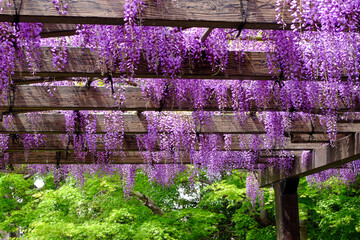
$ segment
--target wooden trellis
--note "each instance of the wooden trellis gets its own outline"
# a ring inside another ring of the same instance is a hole
[[[275,8],[277,4],[275,0],[240,1],[236,0],[214,1],[203,1],[199,0],[195,1],[188,0],[176,1],[169,0],[163,1],[160,6],[156,2],[148,0],[144,1],[146,6],[142,14],[143,24],[149,26],[199,27],[236,28],[246,19],[245,28],[260,29],[280,29],[274,17],[276,14]],[[25,0],[21,1],[15,1],[20,12],[19,17],[19,22],[34,22],[64,24],[90,24],[119,25],[124,24],[124,7],[125,1],[110,0],[104,1],[67,1],[69,7],[66,15],[59,15],[58,11],[46,0]],[[0,21],[14,22],[16,12],[14,6],[5,7],[0,16]],[[73,29],[73,25],[66,29],[63,25],[58,27],[48,27],[56,32]],[[291,23],[290,13],[285,13],[286,22]],[[12,1],[5,0],[2,4],[13,3]]]
[[[0,107],[1,113],[15,113],[10,127],[0,124],[0,133],[14,134],[25,133],[35,133],[48,134],[45,138],[46,143],[28,156],[24,156],[24,147],[20,141],[11,141],[7,150],[13,163],[26,164],[56,163],[79,164],[74,159],[73,146],[66,146],[59,135],[66,133],[64,114],[54,113],[41,113],[36,127],[21,113],[35,111],[62,110],[93,110],[158,111],[160,106],[144,99],[140,87],[127,87],[125,91],[126,101],[119,107],[116,99],[105,94],[106,89],[101,87],[95,88],[90,87],[68,86],[57,87],[51,98],[46,87],[25,85],[35,83],[47,81],[66,80],[72,77],[90,77],[99,78],[104,77],[102,71],[97,65],[97,56],[88,49],[68,48],[68,63],[63,71],[53,68],[52,54],[49,48],[43,47],[41,51],[41,61],[39,70],[34,77],[25,66],[17,66],[14,78],[15,90],[11,103],[3,103]],[[347,163],[360,158],[360,123],[342,120],[337,123],[338,138],[333,147],[321,145],[329,142],[325,127],[318,122],[295,121],[287,134],[285,146],[281,149],[273,149],[270,154],[266,152],[260,153],[259,164],[271,157],[276,157],[279,150],[292,150],[296,156],[301,155],[301,150],[312,150],[312,159],[306,167],[301,164],[299,157],[295,158],[293,170],[286,175],[269,167],[264,174],[259,174],[261,186],[273,185],[276,193],[276,206],[278,239],[299,239],[297,200],[297,186],[299,178]],[[226,0],[222,1],[194,0],[163,0],[160,7],[153,1],[147,0],[142,22],[146,26],[157,26],[222,28],[279,29],[275,16],[276,0]],[[66,15],[60,15],[48,0],[22,0],[20,5],[20,1],[15,1],[20,12],[16,13],[13,5],[7,6],[7,1],[3,1],[4,11],[0,12],[0,21],[14,22],[16,17],[22,22],[44,22],[42,37],[50,37],[72,35],[76,33],[76,24],[100,24],[119,25],[124,24],[123,6],[125,1],[110,0],[104,1],[68,1],[69,8]],[[227,69],[214,75],[211,66],[205,63],[186,64],[179,70],[182,79],[208,79],[271,80],[273,75],[269,73],[266,52],[245,52],[241,60],[230,51]],[[266,134],[264,125],[254,116],[241,126],[231,114],[213,116],[214,126],[210,129],[198,124],[195,129],[196,133],[231,134],[235,135],[231,151],[242,151],[249,148],[240,149],[237,135],[243,134]],[[114,164],[142,164],[141,155],[137,146],[135,134],[147,134],[147,122],[138,114],[124,114],[124,146],[125,156],[114,156],[112,160]],[[163,78],[162,73],[156,74],[150,71],[145,60],[141,59],[139,66],[135,72],[134,78]],[[174,104],[166,104],[160,110],[167,111],[194,111],[190,103]],[[274,111],[288,111],[280,107],[281,103],[271,102],[259,110]],[[96,130],[97,134],[103,134],[105,130],[103,115],[98,115]],[[209,101],[203,108],[207,111],[218,111],[216,102]],[[291,24],[290,14],[285,10],[284,21]],[[114,71],[111,76],[118,77],[130,74]],[[344,104],[337,110],[341,113],[350,111]],[[100,141],[96,144],[99,150],[104,150],[104,143]],[[360,107],[357,102],[351,111],[360,112]],[[258,111],[254,104],[250,104],[249,111]],[[233,111],[231,103],[222,110]],[[311,113],[320,114],[321,109],[311,109]],[[93,159],[87,157],[84,163],[92,163]],[[181,163],[190,164],[189,159],[184,158]],[[165,164],[170,162],[163,161],[157,164]],[[310,133],[314,138],[309,138]]]

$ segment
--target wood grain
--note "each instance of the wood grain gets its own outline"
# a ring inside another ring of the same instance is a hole
[[[328,134],[292,134],[291,137],[291,142],[296,144],[300,143],[309,144],[314,144],[329,143],[330,139]],[[337,134],[337,139],[339,139],[344,137],[348,134],[339,134],[341,133]]]
[[[110,90],[103,87],[60,86],[52,88],[51,94],[49,94],[49,87],[43,86],[31,86],[24,85],[20,86],[16,86],[12,105],[9,101],[0,103],[0,111],[6,112],[9,111],[10,105],[13,112],[43,111],[52,110],[92,110],[97,111],[101,110],[126,111],[159,111],[160,109],[163,111],[196,111],[190,99],[182,102],[174,101],[170,98],[165,100],[162,106],[145,98],[140,87],[126,87],[124,92],[125,100],[122,105],[119,105],[119,100],[111,95]],[[263,106],[259,107],[254,99],[248,101],[249,111],[289,111],[289,106],[285,106],[277,94],[270,94],[270,100],[268,104],[263,103]],[[207,100],[203,108],[206,111],[219,111],[218,103],[215,98]],[[342,103],[337,110],[339,113],[348,111],[359,112],[360,110],[359,101],[355,101],[352,111]],[[232,97],[229,95],[227,102],[224,106],[223,111],[234,112]],[[311,112],[315,114],[323,114],[324,110],[321,106],[312,108]],[[294,110],[294,112],[302,112],[299,110]]]
[[[61,151],[70,150],[70,151],[74,149],[73,143],[73,139],[68,140],[61,135],[51,134],[53,135],[47,134],[42,139],[44,143],[39,145],[38,147],[34,147],[30,150],[35,151]],[[317,147],[321,146],[321,144],[307,143],[300,143],[296,144],[290,142],[290,138],[287,138],[286,144],[283,146],[273,147],[269,148],[263,145],[261,149],[265,151],[272,150],[282,150],[282,149],[290,151],[305,150],[311,150]],[[123,151],[138,151],[137,137],[142,137],[142,135],[130,135],[124,135],[123,147]],[[20,137],[10,139],[6,152],[23,152],[25,149],[22,141]],[[231,151],[251,150],[251,146],[248,142],[240,147],[240,142],[238,134],[234,134],[232,137],[231,147],[230,145]],[[99,139],[96,142],[96,149],[99,151],[105,151],[105,144],[103,140]],[[224,150],[224,144],[223,135],[219,135],[219,139],[220,149]],[[154,149],[158,151],[161,148],[157,145]]]
[[[38,115],[38,120],[35,126],[30,122],[26,114],[15,114],[13,121],[10,121],[8,125],[3,122],[0,125],[0,133],[16,134],[27,133],[56,134],[62,134],[66,133],[65,120],[64,114],[56,113],[44,113]],[[235,119],[233,115],[216,115],[212,117],[213,124],[210,126],[197,124],[195,127],[195,132],[202,133],[235,134],[262,134],[266,133],[265,126],[256,118],[250,118],[245,122],[240,123]],[[143,134],[147,133],[147,121],[143,115],[137,116],[139,115],[124,114],[123,117],[125,134]],[[291,128],[289,129],[289,133],[301,133],[308,134],[312,132],[317,133],[326,133],[326,127],[322,126],[319,122],[314,122],[314,128],[312,128],[310,121],[301,121],[293,121]],[[360,131],[360,124],[348,122],[346,123],[337,123],[337,131],[340,133],[347,133]],[[107,131],[104,124],[104,115],[98,113],[97,118],[96,132],[101,135]],[[181,116],[187,121],[192,121],[192,117],[188,115]]]
[[[229,60],[225,71],[215,72],[207,61],[194,64],[183,63],[180,71],[181,78],[188,79],[222,79],[271,80],[272,76],[268,71],[266,52],[245,52],[241,62],[235,52],[229,52]],[[68,48],[68,60],[64,70],[58,70],[53,67],[53,56],[50,47],[42,47],[40,54],[40,69],[35,74],[35,76],[44,77],[92,77],[107,78],[107,69],[103,68],[99,66],[99,58],[97,54],[88,49],[84,49],[72,47]],[[157,74],[149,69],[147,61],[142,57],[135,72],[135,78],[164,78],[160,68]],[[15,76],[29,76],[34,77],[33,73],[29,71],[26,62],[25,64],[16,67]],[[113,77],[121,77],[130,75],[126,72],[115,71],[111,73]]]
[[[145,8],[142,15],[143,25],[154,26],[197,27],[236,28],[243,22],[245,22],[245,13],[247,14],[245,28],[262,29],[280,29],[280,26],[276,22],[275,0],[252,0],[248,1],[228,0],[217,1],[203,0],[162,0],[160,6],[157,1],[145,0]],[[21,9],[20,6],[20,0],[15,0],[20,11],[19,21],[24,22],[59,23],[82,24],[93,24],[120,25],[124,24],[124,7],[125,1],[107,0],[96,1],[92,0],[83,1],[75,0],[67,0],[68,6],[67,15],[60,15],[50,0],[22,0]],[[11,0],[4,0],[2,4],[4,9],[0,14],[0,21],[13,22],[15,18],[15,10]],[[291,24],[291,18],[285,10],[285,21]],[[10,1],[11,6],[7,6]]]
[[[42,31],[40,34],[42,38],[58,37],[65,36],[69,36],[74,35],[76,34],[76,30],[77,24],[65,24],[47,23],[43,23],[42,30]]]
[[[85,161],[81,161],[77,160],[73,152],[69,152],[67,153],[63,151],[44,151],[40,152],[38,151],[34,151],[26,156],[23,152],[14,152],[10,153],[8,164],[97,164],[97,159],[89,154],[86,155]],[[113,154],[110,159],[111,159],[110,164],[146,164],[141,154],[141,152],[137,151],[127,151],[124,156],[120,154]],[[154,164],[192,164],[187,154],[184,154],[178,162],[171,161],[168,159],[161,159],[156,162],[154,160]],[[275,154],[271,155],[264,155],[259,157],[257,163],[266,163],[268,158],[276,158],[280,156]]]

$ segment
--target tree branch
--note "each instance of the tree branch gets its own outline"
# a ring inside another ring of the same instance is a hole
[[[144,203],[144,205],[150,209],[153,213],[161,216],[165,214],[164,213],[157,205],[152,199],[143,194],[139,192],[131,192],[130,195],[137,198]]]

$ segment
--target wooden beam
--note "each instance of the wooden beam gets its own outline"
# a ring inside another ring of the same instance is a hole
[[[75,156],[73,152],[68,153],[64,152],[46,151],[48,152],[32,152],[27,156],[24,155],[24,153],[10,153],[9,162],[7,163],[16,164],[92,164],[96,163],[96,158],[89,155],[88,153],[86,156],[85,161],[76,160]],[[125,156],[118,155],[114,154],[111,158],[111,164],[144,164],[142,157],[139,152],[133,152],[127,151],[129,152],[125,152]],[[190,161],[187,159],[183,161],[183,164],[190,164]],[[163,164],[168,163],[164,161],[160,161],[159,164]]]
[[[306,176],[339,166],[347,163],[353,161],[360,159],[360,133],[357,132],[338,140],[334,142],[334,147],[327,145],[314,149],[312,155],[312,159],[306,166],[301,163],[301,159],[295,159],[293,167],[290,172],[281,172],[272,168],[268,168],[265,172],[265,174],[260,174],[259,182],[261,187],[269,186],[273,183],[278,182],[285,179],[294,178],[298,178]]]
[[[62,135],[52,134],[54,135],[45,135],[42,139],[44,143],[37,147],[32,149],[34,151],[60,151],[73,150],[74,146],[72,141],[67,142],[67,139],[64,139]],[[320,144],[315,144],[311,143],[309,144],[303,143],[295,144],[290,142],[289,138],[284,147],[281,147],[268,149],[264,146],[260,149],[267,151],[271,150],[275,151],[282,150],[292,151],[305,150],[311,150]],[[141,135],[130,135],[126,134],[124,136],[123,147],[122,145],[124,151],[138,151],[137,137],[141,137]],[[10,139],[6,152],[23,152],[25,149],[22,141],[20,137],[16,138]],[[232,151],[251,150],[251,146],[247,143],[242,147],[240,147],[239,135],[235,134],[232,137],[232,143],[230,147]],[[96,140],[96,146],[98,151],[105,151],[105,145],[103,140]],[[224,151],[224,141],[220,139],[220,148]],[[154,149],[159,150],[159,145]]]
[[[65,117],[64,114],[54,113],[46,113],[37,115],[38,121],[35,125],[29,121],[26,114],[16,114],[11,122],[7,124],[3,123],[0,124],[0,133],[15,134],[28,133],[51,134],[62,134],[66,133]],[[237,119],[232,115],[214,115],[212,118],[212,126],[199,125],[195,126],[195,131],[199,133],[237,134],[262,134],[266,133],[265,126],[255,117],[250,118],[245,122],[239,123]],[[143,134],[147,133],[147,121],[143,115],[137,116],[139,115],[123,114],[124,130],[125,134]],[[326,133],[326,127],[322,126],[319,122],[314,122],[314,129],[311,125],[310,121],[303,121],[297,120],[292,122],[292,126],[289,130],[290,133]],[[346,122],[348,123],[337,123],[337,131],[340,133],[347,133],[360,131],[360,124],[358,123]],[[96,132],[100,134],[105,133],[106,129],[104,123],[104,115],[98,113],[97,120]],[[188,121],[192,121],[192,115],[182,115],[181,117]]]
[[[195,111],[193,104],[189,101],[184,101],[181,103],[171,100],[165,101],[160,108],[160,104],[155,104],[145,98],[140,87],[127,87],[124,92],[125,98],[124,104],[118,107],[119,103],[118,99],[113,97],[109,94],[109,90],[104,87],[59,86],[53,88],[57,91],[52,91],[52,95],[49,94],[49,88],[45,86],[28,86],[22,85],[16,87],[16,91],[14,95],[14,99],[11,104],[12,111],[19,112],[57,110],[93,110],[95,111],[104,110],[143,111],[174,111]],[[287,107],[275,93],[269,98],[271,99],[268,104],[258,108],[255,100],[248,101],[249,111],[288,111]],[[220,111],[216,99],[209,99],[207,104],[202,108],[206,111]],[[10,108],[10,102],[4,102],[0,104],[0,111],[7,112]],[[233,112],[233,103],[229,95],[228,103],[223,110]],[[347,106],[343,105],[338,107],[338,112],[350,112]],[[323,109],[316,107],[311,112],[317,114],[323,113]],[[360,105],[358,102],[351,111],[355,112],[360,111]],[[317,135],[312,136],[317,137]]]
[[[155,1],[145,0],[145,8],[142,14],[143,25],[154,26],[197,27],[236,28],[246,21],[245,28],[256,29],[280,29],[280,26],[276,22],[276,0],[239,1],[235,0],[212,1],[206,0],[180,0],[176,1],[168,0],[161,1],[160,5]],[[125,0],[119,1],[115,0],[87,1],[81,1],[69,0],[65,2],[68,4],[67,14],[60,15],[51,1],[43,0],[23,0],[20,10],[19,22],[59,23],[120,25],[124,24],[124,8]],[[15,22],[15,10],[11,0],[5,0],[1,3],[4,10],[0,13],[0,21]],[[286,23],[291,23],[291,19],[288,11],[284,11],[285,19]],[[248,16],[245,18],[244,13]]]
[[[93,164],[97,162],[97,158],[88,153],[86,154],[85,161],[79,161],[75,156],[74,152],[70,151],[69,152],[61,151],[32,151],[26,156],[24,152],[11,152],[7,164]],[[141,154],[141,152],[137,151],[124,151],[125,156],[121,154],[114,154],[110,156],[111,164],[146,164]],[[192,164],[187,154],[184,154],[179,162],[173,162],[173,160],[165,159],[161,159],[156,162],[154,160],[154,164],[169,164],[173,163],[178,164]],[[275,154],[264,154],[259,156],[258,164],[266,164],[268,158],[274,158],[283,157]]]
[[[263,80],[271,80],[272,76],[267,65],[267,58],[265,52],[246,52],[241,61],[237,60],[238,58],[234,52],[229,52],[229,59],[226,70],[222,72],[215,73],[208,62],[203,62],[192,65],[185,61],[180,71],[182,79],[230,79]],[[103,72],[107,73],[107,69],[101,69],[98,63],[99,59],[97,54],[88,49],[84,49],[72,47],[68,47],[68,60],[65,69],[61,71],[53,67],[53,56],[50,47],[42,47],[40,54],[40,69],[36,72],[35,76],[44,77],[94,77],[105,78],[108,76]],[[157,74],[150,70],[146,60],[142,58],[141,59],[135,72],[135,77],[140,78],[163,78],[163,74],[160,68]],[[15,76],[33,76],[33,73],[29,71],[26,62],[22,65],[16,67]],[[116,71],[112,73],[112,77],[120,77],[130,75],[126,72],[122,72]]]
[[[19,84],[26,84],[27,78],[31,77],[28,83],[42,83],[46,77],[64,79],[74,77],[89,77],[106,78],[107,69],[100,67],[98,55],[89,49],[84,49],[73,47],[69,47],[67,53],[68,59],[64,70],[58,70],[53,67],[53,56],[50,47],[41,47],[40,54],[40,68],[34,75],[31,69],[30,72],[26,63],[16,66],[14,79],[18,79],[22,80]],[[229,52],[228,62],[225,71],[213,71],[211,65],[206,61],[190,64],[184,60],[179,72],[179,76],[183,79],[200,79],[245,80],[272,80],[275,76],[269,73],[267,53],[263,52],[245,52],[240,62],[237,52]],[[139,78],[164,78],[163,73],[161,69],[157,69],[158,75],[153,70],[149,69],[147,61],[142,57],[133,76]],[[112,73],[113,78],[120,77],[129,76],[129,72],[121,72],[117,70]],[[278,72],[275,67],[272,72]],[[347,77],[343,77],[343,80],[347,80]]]
[[[58,37],[75,35],[77,26],[76,24],[61,24],[47,23],[43,23],[42,30],[41,34],[39,35],[43,38]]]
[[[73,80],[73,78],[65,77],[46,77],[28,76],[21,76],[17,75],[19,76],[14,76],[12,77],[13,85],[17,86],[22,85],[26,85],[38,83],[53,83],[59,81],[67,81],[75,83],[78,82],[82,82],[82,80]]]
[[[315,144],[328,143],[330,142],[329,135],[327,134],[291,134],[291,142],[296,144],[300,143]],[[343,138],[344,137],[348,135],[346,134],[342,134],[338,133],[337,135],[337,139]]]
[[[298,198],[297,191],[299,180],[298,178],[294,179],[288,179],[272,184],[275,192],[275,213],[277,236],[277,240],[299,240],[300,238],[299,214],[298,207]]]

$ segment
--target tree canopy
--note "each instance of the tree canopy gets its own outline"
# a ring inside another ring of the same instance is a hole
[[[117,175],[100,177],[96,173],[92,176],[87,175],[85,184],[80,188],[72,177],[63,180],[57,188],[52,175],[42,177],[45,184],[40,190],[33,186],[36,176],[25,180],[23,174],[2,174],[0,178],[1,208],[0,216],[1,220],[0,230],[14,232],[18,229],[24,234],[22,238],[33,239],[261,239],[276,239],[274,212],[274,194],[272,189],[265,189],[263,201],[252,202],[246,192],[246,182],[247,174],[238,171],[211,184],[206,181],[195,182],[195,186],[190,186],[185,176],[178,177],[172,186],[166,187],[149,183],[147,176],[138,171],[133,193],[140,193],[151,199],[165,213],[162,215],[156,214],[140,199],[135,195],[126,197],[121,186],[121,178]],[[322,186],[310,186],[304,179],[299,186],[299,199],[301,227],[309,239],[357,239],[360,235],[360,215],[356,208],[359,203],[359,180],[350,185],[338,184],[337,179],[331,179]]]

